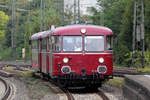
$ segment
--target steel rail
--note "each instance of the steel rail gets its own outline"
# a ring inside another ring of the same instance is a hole
[[[63,88],[61,89],[66,93],[68,100],[75,100],[73,96],[67,89]]]
[[[60,94],[62,92],[67,96],[68,100],[75,100],[71,93],[66,89],[61,86],[53,80],[51,79],[45,78],[40,74],[35,74],[35,76],[41,78],[41,79],[45,79],[46,81],[45,85],[46,84],[49,88],[51,88],[52,91],[57,94],[59,90]],[[48,83],[47,84],[47,82],[48,82]]]
[[[11,90],[10,85],[1,77],[0,76],[0,81],[4,83],[6,89],[4,95],[2,96],[2,100],[7,100],[8,96],[9,97]]]
[[[103,91],[99,89],[98,93],[97,94],[101,97],[102,97],[103,100],[111,100],[102,92]]]
[[[69,100],[75,100],[72,94],[65,88],[64,88],[54,81],[52,80],[50,80],[51,83],[56,86],[60,88],[58,89],[61,89],[66,95],[68,99]]]

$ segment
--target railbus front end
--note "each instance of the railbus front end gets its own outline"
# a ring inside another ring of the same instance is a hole
[[[74,85],[72,84],[79,85],[84,85],[88,86],[88,85],[92,86],[92,85],[96,86],[100,86],[101,82],[107,79],[113,78],[113,62],[112,41],[112,31],[109,29],[103,27],[91,26],[71,26],[69,27],[61,28],[56,29],[56,30],[53,35],[53,37],[57,38],[59,41],[59,43],[56,43],[56,49],[53,53],[53,77],[57,79],[61,84]]]

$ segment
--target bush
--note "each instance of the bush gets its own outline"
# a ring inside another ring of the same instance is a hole
[[[137,72],[144,72],[142,73],[150,72],[150,68],[148,67],[143,68],[145,69],[138,69]]]
[[[109,81],[106,82],[110,84],[111,84],[115,87],[120,88],[122,87],[124,83],[124,79],[122,78],[114,77],[114,78],[109,80]]]
[[[0,60],[9,60],[7,59],[11,60],[12,59],[11,56],[11,48],[0,48]]]
[[[140,68],[142,65],[142,52],[140,51],[135,51],[135,60],[134,58],[135,63],[135,67]],[[124,63],[131,66],[132,62],[132,52],[128,53],[127,53],[124,58],[125,58],[124,61]],[[145,65],[146,66],[150,65],[150,51],[145,51],[144,55]]]
[[[14,67],[8,67],[10,66],[6,67],[5,66],[5,70],[11,71],[15,69]]]
[[[16,75],[18,76],[28,78],[28,77],[32,77],[33,76],[33,72],[31,71],[24,71],[23,73],[19,74]]]

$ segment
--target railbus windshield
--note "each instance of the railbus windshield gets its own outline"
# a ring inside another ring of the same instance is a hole
[[[84,38],[85,44],[85,51],[104,51],[104,36],[85,36],[85,40]]]
[[[63,36],[63,51],[82,51],[82,37],[80,36]]]
[[[63,36],[62,41],[63,42],[62,49],[65,53],[67,51],[72,52],[78,52],[83,50],[83,45],[82,36]],[[85,36],[83,40],[84,40],[84,51],[90,52],[94,51],[98,52],[99,51],[103,51],[105,50],[104,46],[105,48],[104,43],[104,36]],[[107,49],[106,47],[107,50],[112,50],[112,43],[113,45],[112,40],[112,36],[107,36],[106,41],[107,42],[106,45]]]

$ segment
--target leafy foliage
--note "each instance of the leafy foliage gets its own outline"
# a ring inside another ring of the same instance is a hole
[[[17,44],[16,51],[17,52],[16,57],[17,59],[21,59],[22,55],[22,48],[25,48],[26,54],[26,58],[30,58],[30,46],[28,43],[28,42],[30,39],[31,35],[40,31],[40,27],[41,15],[40,17],[41,11],[40,6],[41,0],[16,0],[16,8],[27,10],[29,11],[16,11],[16,46]],[[44,0],[43,8],[42,8],[44,12],[43,13],[42,24],[43,22],[43,30],[49,30],[51,26],[52,25],[59,26],[63,24],[63,22],[61,18],[62,14],[62,10],[59,5],[62,2],[59,2],[55,0]],[[1,50],[8,49],[10,50],[9,52],[11,52],[11,39],[12,19],[11,15],[12,17],[11,7],[9,8],[0,8],[0,10],[3,10],[0,13],[0,37],[2,37],[3,35],[4,40],[5,41],[1,42]],[[11,1],[9,0],[0,0],[0,4],[5,5],[11,6]],[[2,52],[0,52],[1,59],[8,58],[11,56],[11,53],[7,55],[2,51]],[[10,19],[8,20],[8,16],[5,14],[8,14]],[[67,15],[70,17],[71,13],[70,15]],[[66,24],[69,23],[68,21]],[[8,23],[6,22],[8,21]],[[2,31],[1,29],[2,27]],[[6,29],[7,27],[7,31]]]
[[[103,21],[105,26],[106,26],[112,29],[115,35],[114,54],[115,58],[114,56],[115,63],[121,64],[124,65],[131,66],[132,54],[132,40],[133,22],[134,1],[133,3],[134,0],[98,0],[98,3],[101,8],[100,10],[93,9],[90,11],[92,11],[94,15],[90,18],[92,19],[94,24],[101,25],[101,23],[100,21],[103,16],[104,18],[104,20]],[[150,45],[149,46],[150,40],[150,33],[149,35],[150,29],[150,1],[148,0],[144,0],[145,8],[145,45],[146,49],[145,50],[145,61],[146,65],[149,65],[150,59],[149,55]],[[141,65],[141,59],[142,61],[141,53],[140,51],[136,51],[135,65],[136,67],[140,67]]]
[[[140,68],[142,65],[142,52],[140,51],[135,51],[135,67]],[[128,65],[129,67],[131,65],[132,59],[132,52],[128,53],[126,53],[124,57],[126,57],[124,59],[124,63]],[[146,51],[144,55],[145,60],[144,58],[145,61],[145,65],[147,66],[150,65],[150,51]]]
[[[145,73],[150,73],[150,68],[148,67],[143,68],[145,69],[139,69],[136,71],[140,72]]]
[[[11,58],[10,59],[11,52],[11,48],[0,48],[0,60],[10,60]]]
[[[6,13],[2,11],[0,11],[0,38],[3,38],[5,33],[7,23],[8,19],[8,15],[4,14]]]

